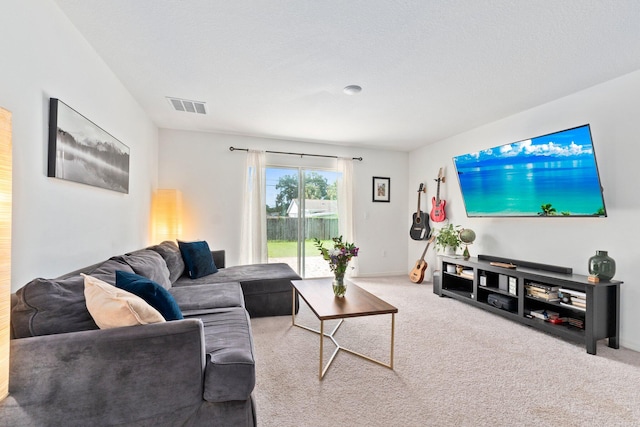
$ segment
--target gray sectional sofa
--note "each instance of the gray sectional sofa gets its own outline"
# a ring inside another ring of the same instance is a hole
[[[256,410],[252,394],[255,383],[255,356],[249,316],[290,315],[292,303],[291,281],[301,278],[286,264],[267,264],[225,267],[224,251],[211,251],[219,272],[195,279],[188,278],[179,247],[171,241],[116,257],[54,279],[35,279],[12,295],[12,324],[10,394],[0,405],[0,426],[256,426]],[[115,271],[124,271],[149,278],[167,289],[179,307],[185,319],[109,329],[98,329],[85,304],[83,272],[113,285]]]

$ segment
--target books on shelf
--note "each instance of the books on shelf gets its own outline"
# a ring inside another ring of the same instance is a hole
[[[578,310],[582,311],[586,311],[586,305],[585,307],[581,307],[576,305],[564,303],[565,302],[560,302],[561,305],[564,306],[572,308]]]
[[[566,317],[565,319],[568,324],[575,327],[580,329],[584,329],[584,321],[581,319],[574,318],[570,317]]]
[[[586,293],[579,291],[571,289],[565,288],[559,288],[558,291],[563,294],[570,296],[579,298],[586,299]]]
[[[557,312],[552,311],[548,310],[531,310],[530,313],[532,317],[538,318],[544,320],[559,319],[560,317],[559,313]]]
[[[571,289],[564,288],[560,288],[558,292],[562,305],[578,309],[584,311],[586,310],[586,293],[579,291]]]
[[[550,285],[531,281],[532,282],[528,282],[525,286],[528,286],[551,292],[556,292],[560,290],[559,286]]]
[[[525,291],[527,296],[540,299],[547,301],[560,301],[559,292],[559,286],[553,286],[532,282],[528,282],[530,283],[525,284]]]
[[[571,305],[583,308],[586,308],[586,301],[576,300],[578,299],[572,299],[572,301]]]
[[[460,274],[461,277],[464,277],[470,279],[474,279],[474,276],[473,269],[463,269]]]

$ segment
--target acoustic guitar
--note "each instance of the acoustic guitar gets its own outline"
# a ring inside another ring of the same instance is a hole
[[[430,233],[430,227],[428,223],[428,216],[425,212],[421,211],[421,203],[420,199],[421,193],[426,192],[426,189],[423,183],[421,183],[418,192],[418,198],[417,211],[413,215],[413,221],[412,225],[410,229],[410,235],[413,240],[424,240]]]
[[[425,271],[428,265],[424,258],[428,249],[430,245],[435,239],[435,235],[429,239],[426,247],[423,252],[421,257],[416,263],[409,275],[410,280],[414,283],[421,284],[424,278]]]
[[[446,219],[446,215],[445,211],[446,201],[440,198],[440,184],[445,182],[445,178],[442,172],[442,168],[440,168],[437,180],[437,196],[432,198],[432,209],[430,213],[430,217],[433,222],[442,222]]]

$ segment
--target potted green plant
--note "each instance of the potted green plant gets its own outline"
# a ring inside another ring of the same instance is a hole
[[[461,226],[458,225],[448,224],[437,231],[436,238],[436,248],[446,252],[448,247],[454,254],[458,247],[462,247],[462,243],[460,237]]]

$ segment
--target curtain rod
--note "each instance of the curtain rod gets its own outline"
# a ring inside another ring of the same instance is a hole
[[[271,151],[267,150],[264,152],[275,154],[294,155],[302,157],[305,156],[312,157],[335,158],[340,158],[337,156],[327,155],[311,154],[291,152]],[[232,151],[247,151],[248,153],[249,149],[243,148],[236,148],[230,145],[229,150]],[[352,157],[352,160],[362,161],[364,159],[361,157]]]

